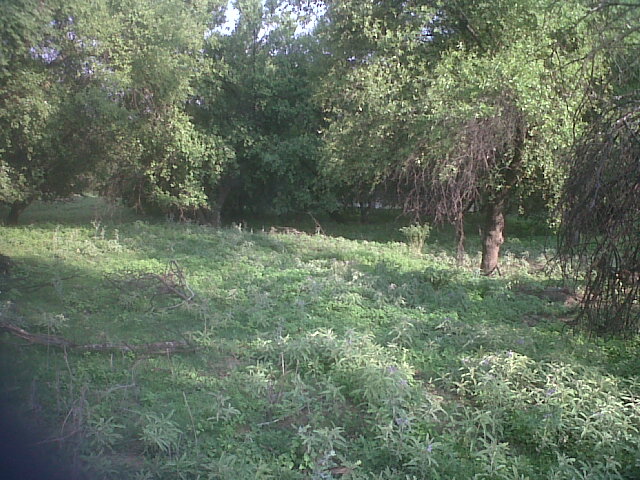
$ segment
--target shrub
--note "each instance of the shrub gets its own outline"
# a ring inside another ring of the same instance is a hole
[[[399,230],[405,237],[410,248],[418,253],[422,252],[425,242],[430,237],[431,227],[429,224],[416,224],[418,223],[400,228]]]

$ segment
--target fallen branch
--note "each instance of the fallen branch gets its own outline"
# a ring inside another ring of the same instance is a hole
[[[165,341],[134,345],[110,343],[88,344],[76,344],[62,337],[53,335],[31,333],[15,325],[4,322],[0,322],[0,329],[8,332],[33,344],[51,346],[66,349],[85,351],[110,352],[116,351],[123,352],[129,352],[151,354],[161,354],[191,352],[195,350],[195,347],[182,340],[178,341]]]
[[[294,235],[299,236],[306,235],[306,232],[301,231],[296,229],[292,227],[284,226],[285,227],[276,226],[272,226],[269,231],[268,233],[271,234],[277,234]]]
[[[124,279],[111,279],[110,281],[118,288],[124,292],[147,289],[155,289],[156,293],[150,300],[152,310],[156,309],[153,299],[158,296],[170,295],[178,297],[180,301],[173,305],[166,307],[162,307],[161,310],[171,310],[192,302],[197,297],[188,284],[184,270],[175,259],[169,262],[164,274],[146,273],[138,274],[132,278]]]
[[[184,271],[177,261],[173,260],[169,262],[165,275],[159,278],[163,285],[171,292],[175,294],[187,302],[191,301],[195,296],[195,294],[188,285]]]

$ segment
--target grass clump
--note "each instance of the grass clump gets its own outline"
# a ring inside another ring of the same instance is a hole
[[[640,419],[638,415],[638,342],[592,341],[566,331],[567,307],[542,295],[559,280],[542,276],[539,265],[545,238],[525,236],[506,246],[501,278],[485,278],[476,271],[474,249],[461,267],[441,232],[433,231],[433,241],[421,247],[421,255],[410,255],[397,236],[397,225],[389,225],[388,241],[381,241],[382,225],[349,231],[353,239],[327,235],[275,234],[152,221],[124,212],[92,222],[95,198],[69,204],[40,206],[24,215],[30,225],[1,230],[0,251],[12,258],[12,276],[0,278],[2,320],[38,335],[55,335],[78,345],[122,346],[96,351],[42,345],[27,347],[14,336],[3,334],[3,401],[40,424],[44,441],[57,445],[78,477],[147,479],[202,478],[229,479],[279,478],[286,479],[514,479],[637,478]],[[166,341],[181,342],[188,350],[161,352],[141,348]]]

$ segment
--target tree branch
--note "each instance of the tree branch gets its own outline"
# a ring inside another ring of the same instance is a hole
[[[111,343],[87,344],[76,344],[62,337],[53,335],[31,333],[15,325],[4,322],[0,322],[0,329],[8,332],[33,344],[51,346],[66,349],[85,351],[110,352],[116,351],[123,352],[130,352],[150,354],[161,354],[190,352],[195,351],[195,347],[183,340],[175,341],[167,341],[148,343],[135,345]]]

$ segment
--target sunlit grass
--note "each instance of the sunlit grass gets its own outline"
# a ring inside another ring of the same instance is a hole
[[[90,197],[63,204],[37,205],[24,213],[24,225],[0,230],[0,252],[12,258],[12,276],[1,279],[2,320],[34,333],[59,335],[77,344],[139,345],[162,341],[188,341],[195,351],[153,356],[142,352],[84,352],[26,345],[3,333],[4,397],[26,416],[42,418],[50,438],[61,437],[63,450],[96,478],[356,478],[387,479],[424,478],[635,478],[640,421],[637,406],[638,345],[634,342],[590,341],[566,327],[570,309],[542,294],[561,279],[545,276],[539,267],[545,258],[545,230],[516,220],[505,250],[500,278],[485,278],[478,273],[478,241],[471,238],[464,266],[455,265],[451,232],[434,230],[420,253],[403,241],[400,218],[387,216],[384,222],[357,227],[326,222],[325,235],[268,233],[270,226],[219,229],[143,218]],[[168,275],[171,262],[176,262],[195,297],[186,302],[157,280]],[[297,230],[314,233],[303,224],[294,224]]]

